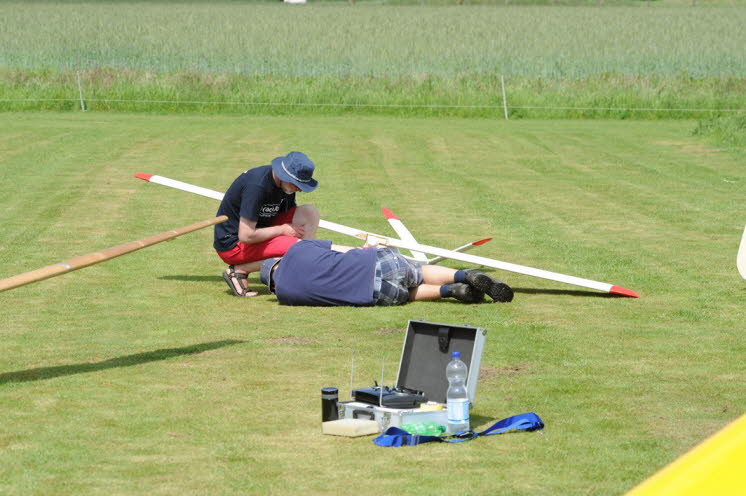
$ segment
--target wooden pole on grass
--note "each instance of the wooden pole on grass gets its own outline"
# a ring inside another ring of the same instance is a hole
[[[188,233],[227,221],[227,216],[220,216],[186,226],[106,249],[80,256],[35,270],[0,280],[0,292],[16,288],[28,284],[46,279],[108,260],[165,241],[169,240]]]

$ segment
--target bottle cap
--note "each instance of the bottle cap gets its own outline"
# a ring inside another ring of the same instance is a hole
[[[452,358],[455,359],[459,359],[460,357],[460,352],[456,351],[452,352]]]
[[[321,389],[322,397],[322,399],[337,399],[338,397],[338,389],[334,387],[325,387]]]

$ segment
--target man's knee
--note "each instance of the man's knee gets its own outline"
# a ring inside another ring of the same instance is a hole
[[[310,226],[318,226],[320,218],[320,215],[318,211],[315,206],[309,204],[297,206],[295,212],[293,219],[293,223],[305,225]]]

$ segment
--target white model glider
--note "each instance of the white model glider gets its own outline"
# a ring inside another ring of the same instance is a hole
[[[523,274],[578,286],[594,289],[616,295],[632,297],[640,297],[633,291],[619,286],[524,266],[439,248],[380,235],[323,220],[319,220],[319,227],[339,233],[356,237],[365,240],[367,244],[377,246],[386,246],[424,253],[435,256]],[[140,173],[135,175],[139,179],[208,197],[218,200],[222,200],[223,194],[215,191],[174,180],[160,176]]]
[[[360,232],[357,237],[366,241],[367,246],[384,246],[412,250],[417,250],[431,255],[435,255],[450,259],[523,274],[527,275],[594,289],[618,295],[634,297],[640,297],[634,291],[615,285],[543,270],[482,257],[415,243],[409,243],[402,240],[386,237],[381,237],[370,233]]]
[[[412,243],[417,243],[417,241],[408,229],[391,211],[386,208],[382,208],[384,215],[398,236],[404,241]],[[419,251],[411,251],[413,258],[417,261],[425,263],[428,263],[428,257],[423,253]]]
[[[739,248],[737,256],[737,267],[740,274],[742,278],[746,279],[746,228],[745,228]]]
[[[396,217],[390,210],[384,207],[382,210],[389,223],[400,238],[404,241],[413,243],[417,243],[415,238],[401,220]],[[428,264],[435,264],[447,258],[440,256],[429,259],[424,253],[417,251],[411,251],[412,255],[411,259]],[[486,243],[492,240],[492,238],[485,238],[461,246],[452,250],[456,252],[463,252]]]

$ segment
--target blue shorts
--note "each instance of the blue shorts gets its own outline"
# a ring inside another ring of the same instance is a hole
[[[389,248],[378,248],[377,255],[373,299],[376,306],[385,306],[406,304],[409,300],[409,289],[417,287],[423,283],[422,269],[419,263],[410,261],[395,251]]]

